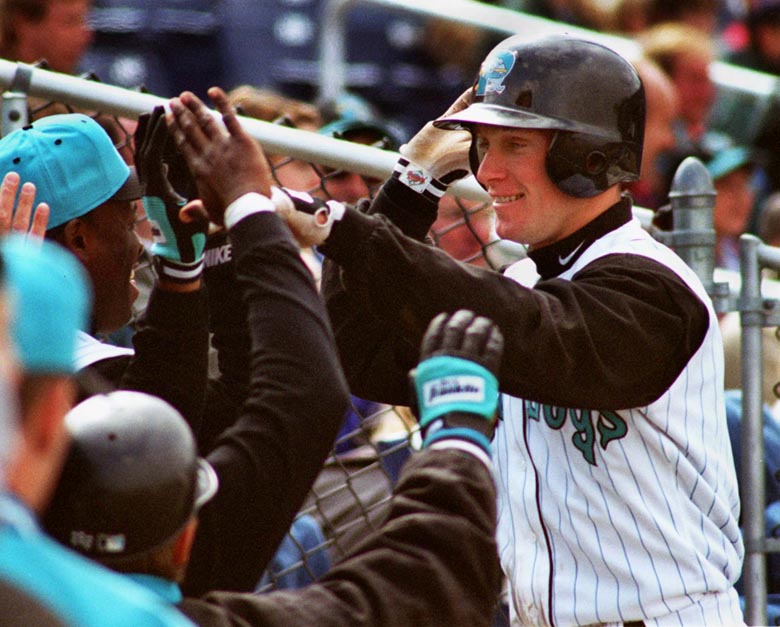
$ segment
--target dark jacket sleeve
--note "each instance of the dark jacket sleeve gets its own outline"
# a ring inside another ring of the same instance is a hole
[[[251,338],[250,394],[237,421],[221,435],[208,458],[220,478],[218,495],[201,510],[198,533],[183,590],[189,595],[199,595],[212,589],[253,590],[264,568],[284,536],[330,450],[348,405],[348,394],[323,302],[287,228],[276,214],[264,213],[245,218],[230,231],[238,281],[248,310],[248,327]]]
[[[498,560],[494,538],[495,526],[495,493],[491,474],[481,461],[463,451],[426,449],[412,456],[402,472],[388,518],[379,530],[370,536],[347,558],[316,583],[299,590],[274,592],[262,595],[211,594],[200,600],[186,600],[180,608],[199,625],[236,625],[346,627],[406,627],[423,624],[427,627],[486,626],[491,624],[500,581]]]
[[[89,367],[91,371],[100,375],[115,389],[142,391],[159,397],[169,402],[182,414],[197,434],[201,423],[208,371],[207,357],[208,343],[207,315],[205,294],[203,290],[183,293],[167,291],[155,286],[152,291],[145,311],[139,319],[133,338],[135,352],[132,357],[120,357],[104,360]]]
[[[465,308],[493,319],[501,327],[506,343],[499,379],[503,392],[539,402],[579,408],[612,409],[643,406],[657,399],[676,377],[700,344],[709,321],[706,307],[681,278],[660,263],[635,255],[610,255],[590,264],[571,281],[556,278],[539,282],[531,290],[496,272],[465,264],[420,241],[419,226],[400,227],[387,217],[403,220],[395,198],[395,188],[388,182],[374,202],[373,216],[351,210],[335,226],[323,251],[330,259],[322,284],[344,367],[353,394],[382,402],[403,404],[408,397],[405,374],[415,364],[421,338],[429,322],[437,313]]]

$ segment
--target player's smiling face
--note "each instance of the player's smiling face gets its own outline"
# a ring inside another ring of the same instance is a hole
[[[552,131],[477,125],[474,130],[476,145],[480,160],[477,178],[491,196],[496,215],[496,227],[498,235],[502,238],[537,247],[558,241],[572,232],[571,219],[576,213],[576,200],[560,191],[547,175],[545,161],[553,135]]]

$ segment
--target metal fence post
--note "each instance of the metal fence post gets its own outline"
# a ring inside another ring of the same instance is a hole
[[[742,417],[741,421],[742,467],[739,471],[739,481],[743,485],[742,520],[746,553],[743,568],[743,577],[745,592],[745,620],[748,625],[767,625],[767,577],[765,557],[765,487],[763,422],[762,405],[762,329],[764,325],[763,302],[761,295],[761,278],[758,252],[762,242],[753,235],[743,235],[740,239],[740,256],[741,286],[739,304],[741,328]]]
[[[723,312],[730,310],[729,287],[727,283],[718,283],[714,282],[715,256],[715,233],[713,225],[713,212],[716,194],[712,180],[703,163],[697,157],[687,157],[679,166],[674,176],[669,195],[673,218],[673,230],[669,232],[660,232],[656,234],[657,238],[670,246],[698,276],[711,298],[716,311]]]
[[[10,91],[2,93],[2,102],[0,106],[0,137],[4,137],[11,132],[28,124],[27,94],[16,91]]]

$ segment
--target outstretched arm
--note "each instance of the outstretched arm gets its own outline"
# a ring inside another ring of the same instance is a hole
[[[495,497],[487,443],[492,436],[497,400],[495,377],[504,341],[494,323],[465,310],[451,316],[441,315],[433,321],[423,343],[423,359],[413,375],[425,442],[423,450],[408,461],[397,486],[389,516],[382,526],[317,583],[300,590],[259,595],[212,594],[203,601],[186,601],[181,608],[197,622],[208,623],[207,617],[242,618],[250,624],[289,626],[351,627],[423,625],[449,627],[453,625],[486,626],[491,624],[499,586],[499,566],[494,538],[496,514]]]
[[[220,436],[208,458],[219,475],[221,487],[216,497],[201,511],[200,525],[185,585],[186,594],[200,594],[213,589],[252,590],[294,518],[330,449],[347,407],[348,396],[324,306],[290,232],[270,202],[270,173],[260,148],[242,129],[222,91],[214,88],[209,93],[222,115],[222,123],[194,96],[186,93],[171,103],[171,125],[181,150],[195,174],[199,189],[204,189],[204,208],[212,222],[224,225],[228,230],[237,277],[248,312],[248,327],[252,342],[249,397],[237,422]]]

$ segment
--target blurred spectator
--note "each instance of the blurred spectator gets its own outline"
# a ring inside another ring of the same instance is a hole
[[[82,56],[90,43],[93,35],[87,19],[90,7],[90,0],[1,0],[0,5],[0,56],[6,59],[32,63],[45,60],[48,68],[54,71],[65,73],[74,73],[79,67]]]
[[[632,36],[640,34],[648,28],[650,24],[650,0],[617,0],[614,4],[612,10],[607,13],[604,25],[603,30],[617,33],[628,36]]]
[[[710,76],[710,67],[715,57],[715,49],[711,37],[705,32],[691,26],[677,23],[664,23],[651,28],[642,35],[640,42],[643,54],[658,64],[670,78],[675,86],[679,101],[682,105],[678,111],[679,119],[677,134],[678,145],[685,151],[690,147],[689,155],[701,139],[707,128],[708,118],[716,97],[716,88]]]
[[[746,21],[748,36],[747,45],[743,48],[726,55],[726,61],[755,70],[772,74],[780,74],[780,0],[749,0],[748,5],[748,11]]]
[[[682,2],[678,0],[647,0],[649,25],[652,26],[669,22],[675,22],[687,25],[698,29],[713,36],[717,35],[719,28],[720,15],[722,8],[722,0],[686,0]]]
[[[721,142],[715,143],[715,134],[711,134],[708,138],[710,145],[705,155],[707,168],[717,193],[713,215],[713,223],[716,236],[715,253],[717,267],[739,271],[739,237],[748,230],[749,223],[756,206],[756,187],[755,183],[756,161],[750,148]]]
[[[387,150],[397,151],[401,143],[393,130],[379,119],[353,117],[347,116],[329,122],[318,130],[318,134]],[[323,175],[321,181],[321,187],[326,197],[346,203],[353,204],[364,198],[372,198],[383,180],[345,170],[323,167]]]
[[[144,87],[156,95],[171,96],[186,88],[202,95],[210,85],[225,83],[225,66],[221,40],[225,35],[221,25],[220,2],[216,0],[95,0],[89,19],[96,35],[84,59],[84,65],[103,81],[125,87]]]
[[[485,246],[491,239],[491,222],[493,211],[489,204],[461,199],[446,193],[440,201],[436,220],[431,228],[431,233],[435,244],[450,254],[453,258],[480,266],[487,266],[488,262],[485,256]]]
[[[558,22],[562,22],[576,26],[598,30],[603,26],[605,17],[605,10],[600,3],[594,0],[520,0],[519,3],[507,2],[501,2],[505,5],[519,4],[519,6],[513,7],[534,15]]]
[[[265,121],[281,124],[302,130],[315,131],[322,125],[322,119],[320,113],[316,106],[305,101],[285,96],[276,90],[268,88],[259,88],[248,85],[241,85],[228,92],[228,98],[240,114]],[[312,191],[320,185],[319,174],[311,164],[284,155],[267,154],[276,183],[281,186],[300,191]]]
[[[346,51],[345,89],[360,95],[376,105],[384,117],[399,125],[408,136],[446,108],[471,82],[474,76],[449,63],[437,64],[431,59],[426,40],[427,19],[409,13],[382,7],[356,4],[343,14]],[[272,88],[290,97],[315,102],[320,95],[321,74],[331,69],[319,62],[319,40],[325,24],[322,0],[266,0],[259,4],[242,0],[224,0],[221,4],[225,29],[231,36],[224,39],[229,71],[226,85],[249,84]]]
[[[662,157],[672,152],[676,147],[674,125],[679,109],[679,102],[675,86],[657,63],[645,56],[633,62],[645,88],[646,102],[646,117],[642,161],[639,181],[625,184],[637,205],[655,210],[661,207],[667,200],[671,174],[665,169]]]
[[[762,241],[771,246],[780,247],[780,192],[775,192],[766,197],[762,202],[758,211],[757,232]]]

